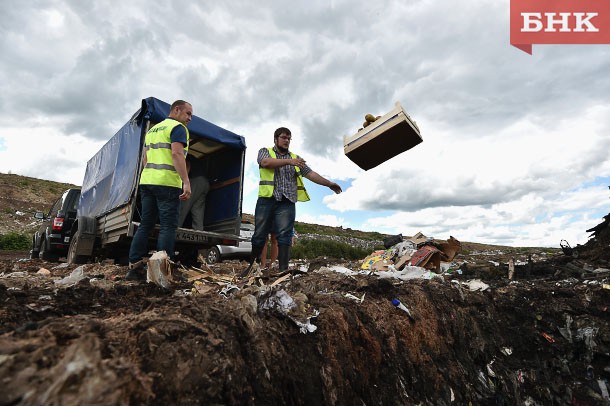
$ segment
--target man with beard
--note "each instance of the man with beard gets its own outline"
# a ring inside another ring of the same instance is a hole
[[[260,256],[273,224],[278,243],[278,250],[279,272],[288,271],[288,266],[295,219],[295,202],[300,201],[306,201],[310,200],[303,183],[303,177],[332,190],[337,194],[342,192],[341,186],[323,177],[307,166],[304,159],[289,151],[291,133],[288,128],[280,127],[274,133],[274,147],[260,149],[257,160],[260,172],[259,193],[255,211],[255,229],[252,239],[252,252],[249,266],[241,276],[246,276],[250,271],[254,262],[260,263]]]

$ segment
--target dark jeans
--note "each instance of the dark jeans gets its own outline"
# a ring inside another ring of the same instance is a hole
[[[131,243],[129,255],[129,262],[134,263],[142,259],[148,252],[148,239],[155,226],[158,217],[159,218],[160,228],[156,247],[158,251],[165,250],[169,257],[174,257],[174,246],[178,224],[178,219],[180,202],[179,197],[182,192],[179,188],[166,186],[154,185],[140,185],[139,190],[142,208],[141,213],[141,221]]]
[[[259,197],[255,209],[255,230],[251,240],[253,247],[263,247],[266,243],[268,234],[273,230],[276,234],[278,242],[278,246],[290,246],[292,242],[293,230],[295,219],[295,204],[286,199],[278,201],[273,198],[265,198]]]

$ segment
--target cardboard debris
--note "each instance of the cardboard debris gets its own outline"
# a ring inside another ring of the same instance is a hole
[[[412,266],[419,266],[428,269],[436,270],[440,270],[440,250],[433,246],[429,245],[425,245],[418,249],[413,255],[409,263]]]
[[[457,254],[461,251],[461,243],[451,235],[450,238],[445,242],[441,242],[439,245],[441,250],[444,255],[444,260],[448,262],[452,261]]]
[[[396,269],[401,270],[408,262],[411,258],[411,254],[406,254],[402,256],[396,261],[395,266]]]
[[[386,271],[391,270],[400,271],[406,266],[415,266],[438,272],[442,272],[441,261],[444,263],[452,261],[461,250],[461,243],[452,236],[445,242],[435,242],[434,239],[426,236],[420,232],[411,237],[398,243],[388,249],[376,251],[372,253],[364,259],[361,268],[362,270],[381,271]],[[450,267],[446,263],[445,268]]]
[[[372,253],[364,259],[362,264],[361,269],[367,270],[372,268],[373,264],[384,259],[386,254],[386,250],[379,250],[381,251],[376,251]]]
[[[420,232],[418,232],[413,236],[407,239],[412,242],[417,246],[425,243],[431,239]]]
[[[390,265],[393,265],[393,262],[389,260],[385,259],[380,260],[373,263],[370,269],[374,271],[386,271],[388,270]]]

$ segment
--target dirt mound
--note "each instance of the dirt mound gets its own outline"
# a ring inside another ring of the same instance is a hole
[[[304,270],[292,276],[264,276],[221,283],[219,278],[200,279],[197,287],[191,282],[182,282],[167,290],[151,284],[124,281],[126,268],[104,263],[75,266],[32,260],[5,259],[0,264],[0,373],[3,384],[0,404],[364,404],[439,405],[462,404],[603,404],[604,389],[610,376],[610,294],[608,273],[583,271],[577,278],[560,268],[574,260],[559,256],[516,269],[517,279],[510,282],[501,266],[473,257],[462,257],[461,272],[423,277],[358,272],[360,264],[321,259],[292,268]],[[244,262],[229,261],[213,266],[209,272],[230,279],[247,267]],[[413,316],[393,306],[393,298],[399,298]]]

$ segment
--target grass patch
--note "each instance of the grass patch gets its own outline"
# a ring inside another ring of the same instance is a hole
[[[20,234],[13,232],[4,235],[0,234],[0,250],[29,250],[31,242],[30,237],[24,234]]]
[[[291,254],[291,258],[298,259],[311,259],[319,257],[342,258],[348,260],[353,260],[362,259],[370,254],[369,250],[351,246],[351,245],[339,242],[327,240],[310,240],[309,239],[299,241],[292,247]]]

